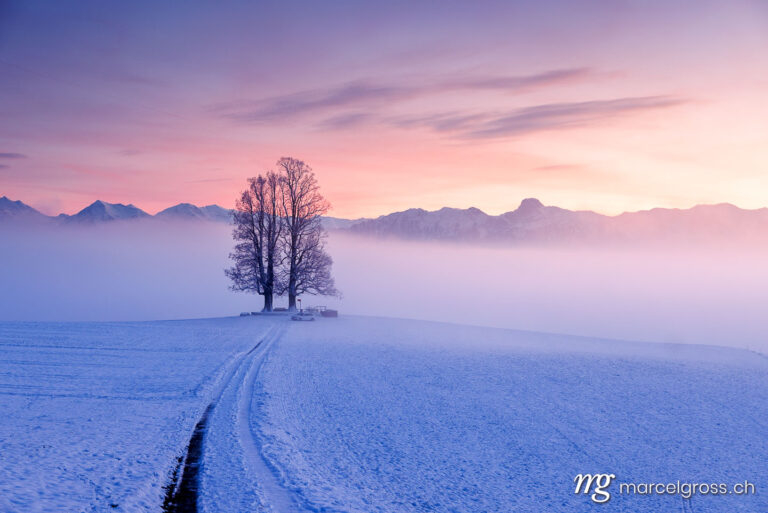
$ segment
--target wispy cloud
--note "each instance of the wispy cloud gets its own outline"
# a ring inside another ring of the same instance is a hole
[[[484,91],[519,93],[591,78],[600,75],[589,68],[553,69],[535,74],[518,76],[504,75],[491,75],[445,78],[428,82],[378,83],[374,81],[362,81],[348,82],[335,87],[293,93],[255,101],[237,102],[215,105],[212,110],[218,115],[240,123],[290,122],[297,119],[308,120],[322,130],[349,130],[365,125],[378,125],[401,128],[422,128],[460,139],[488,139],[510,137],[546,130],[557,130],[590,125],[633,112],[674,107],[688,101],[678,97],[663,95],[535,105],[508,111],[484,111],[460,110],[396,117],[384,115],[382,107],[414,98],[434,96],[447,92]]]
[[[680,105],[687,101],[681,98],[666,96],[648,96],[646,97],[632,97],[609,100],[548,104],[519,109],[497,117],[489,119],[464,132],[462,136],[470,138],[489,138],[504,137],[546,130],[570,128],[583,126],[631,112],[667,108]]]
[[[333,89],[301,92],[288,95],[270,98],[254,102],[239,102],[217,106],[213,109],[224,117],[240,122],[253,123],[294,118],[307,114],[348,107],[365,105],[369,106],[378,103],[405,99],[415,93],[414,89],[407,87],[380,85],[363,82],[352,82]]]
[[[4,152],[0,152],[0,159],[21,159],[28,158],[27,155],[21,154],[22,153]]]
[[[556,130],[586,126],[634,112],[675,107],[688,101],[682,97],[663,96],[631,97],[607,100],[537,105],[500,113],[448,113],[392,120],[392,124],[399,127],[424,127],[439,133],[452,133],[456,138],[473,139],[487,139],[508,137],[548,130]]]
[[[490,75],[443,79],[425,83],[408,82],[399,84],[395,83],[379,83],[375,81],[367,80],[348,82],[331,88],[298,92],[254,101],[231,102],[216,105],[211,109],[218,115],[241,123],[258,123],[276,120],[288,120],[312,114],[326,114],[331,111],[348,108],[374,108],[381,105],[413,98],[455,91],[470,90],[486,91],[491,90],[514,93],[521,93],[537,88],[557,85],[587,78],[596,74],[587,68],[571,68],[573,69],[550,70],[542,73],[520,76],[498,75]],[[348,126],[343,122],[355,119],[350,115],[345,119],[341,117],[325,120],[332,126]],[[356,121],[360,119],[358,113]]]
[[[400,128],[410,128],[427,127],[437,132],[446,133],[467,130],[490,117],[489,113],[471,113],[447,112],[445,113],[432,114],[424,116],[390,118],[386,122],[391,125]]]
[[[461,80],[443,82],[443,88],[449,89],[505,90],[515,92],[521,92],[547,86],[552,86],[589,78],[597,75],[591,68],[573,68],[567,69],[552,70],[537,74],[522,76],[492,76],[468,78]]]
[[[10,166],[4,164],[0,164],[0,169],[8,169]]]
[[[319,127],[323,129],[334,130],[339,130],[351,128],[365,124],[373,119],[369,113],[350,113],[337,116],[334,116],[320,122]]]

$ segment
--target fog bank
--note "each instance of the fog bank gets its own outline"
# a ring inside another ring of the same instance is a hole
[[[768,268],[764,265],[766,250],[734,247],[729,250],[585,249],[486,248],[475,246],[383,240],[333,233],[329,239],[329,250],[335,260],[334,271],[343,299],[303,297],[305,305],[316,304],[339,308],[343,313],[413,318],[611,338],[728,345],[764,350],[768,348],[768,320],[763,312],[768,300]],[[178,223],[118,222],[86,227],[20,229],[0,227],[3,244],[0,260],[0,320],[141,320],[225,316],[261,309],[261,297],[228,291],[224,269],[231,246],[230,228],[217,223]]]

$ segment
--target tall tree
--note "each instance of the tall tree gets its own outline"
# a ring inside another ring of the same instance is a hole
[[[286,264],[283,271],[283,283],[288,296],[290,310],[296,310],[296,298],[300,294],[338,295],[331,273],[332,258],[325,251],[325,233],[321,223],[321,217],[331,207],[319,191],[319,186],[312,169],[301,160],[290,158],[281,158],[277,164],[281,177],[281,213],[285,226],[283,236]]]
[[[273,311],[273,296],[282,289],[277,271],[277,266],[282,258],[280,245],[285,224],[280,216],[281,200],[281,178],[275,173],[271,171],[248,180],[248,188],[242,192],[233,214],[234,221],[233,238],[236,242],[234,250],[229,257],[234,261],[234,266],[224,271],[232,281],[231,290],[242,291],[260,294],[264,297],[263,311]]]

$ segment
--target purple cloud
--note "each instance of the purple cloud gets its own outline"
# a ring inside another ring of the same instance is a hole
[[[437,132],[455,132],[461,130],[467,130],[489,116],[484,113],[466,113],[450,112],[418,117],[402,118],[397,118],[389,120],[389,124],[401,128],[428,127]]]
[[[631,112],[675,107],[687,102],[683,99],[669,96],[648,96],[646,97],[631,97],[618,99],[541,105],[519,109],[503,115],[490,118],[461,133],[460,137],[477,139],[505,137],[546,130],[561,129],[583,126]]]
[[[567,69],[553,70],[537,74],[525,76],[493,76],[467,79],[444,84],[445,88],[491,90],[507,90],[515,92],[520,92],[541,87],[561,84],[591,77],[595,74],[590,68],[573,68]]]
[[[461,90],[498,90],[518,93],[541,87],[546,87],[586,78],[594,74],[589,68],[574,68],[572,69],[552,70],[536,74],[520,76],[484,76],[437,81],[430,84],[378,84],[371,81],[358,81],[346,83],[333,88],[300,92],[249,102],[236,102],[220,104],[213,107],[213,111],[222,116],[238,122],[254,123],[297,118],[305,115],[355,107],[371,108],[420,96],[426,96]],[[326,120],[330,127],[345,128],[344,117]],[[348,121],[356,117],[358,121],[362,119],[360,114],[346,115]]]
[[[322,129],[335,130],[339,130],[351,128],[359,126],[371,121],[372,117],[366,113],[350,113],[329,118],[321,122],[318,126]]]
[[[21,154],[22,153],[4,152],[0,152],[0,159],[23,159],[28,158],[27,155]]]
[[[594,101],[550,104],[533,106],[502,113],[483,112],[473,113],[464,113],[450,112],[418,117],[393,119],[386,121],[389,125],[401,128],[426,128],[442,134],[448,133],[462,139],[479,139],[508,137],[546,130],[564,129],[588,125],[636,111],[670,108],[688,102],[686,99],[669,96],[646,96]]]
[[[401,100],[414,94],[414,89],[406,87],[376,85],[363,82],[352,82],[333,89],[325,90],[308,91],[251,102],[220,105],[214,108],[221,115],[234,121],[250,123],[295,118],[306,114],[360,105],[369,105],[381,102]]]

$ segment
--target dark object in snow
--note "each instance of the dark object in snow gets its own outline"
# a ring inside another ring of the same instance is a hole
[[[336,310],[330,309],[326,309],[321,311],[321,316],[324,317],[331,317],[335,318],[338,317],[338,311]]]
[[[273,309],[273,312],[287,312],[288,310],[287,308],[283,307],[277,307]]]
[[[249,312],[241,312],[240,315],[242,317],[246,316],[250,316],[252,314]]]
[[[163,513],[198,513],[197,500],[199,492],[199,477],[203,448],[203,443],[209,416],[215,404],[211,402],[196,425],[187,447],[186,458],[180,457],[176,468],[173,473],[171,482],[165,486],[166,494],[163,504]],[[184,463],[182,468],[182,459]]]
[[[292,320],[297,321],[315,321],[315,318],[313,314],[306,312],[298,312],[291,317]]]

